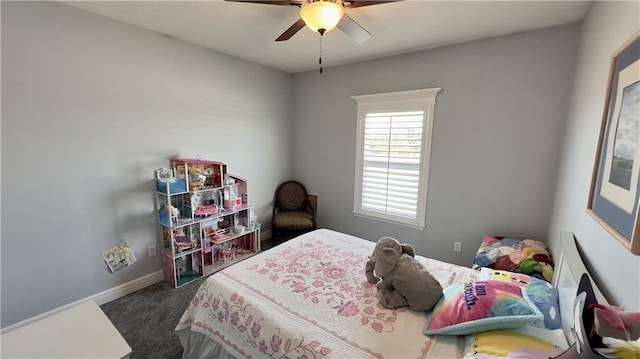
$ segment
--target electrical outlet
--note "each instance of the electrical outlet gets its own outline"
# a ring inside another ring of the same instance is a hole
[[[461,244],[462,246],[461,242],[455,241],[454,244],[454,249],[453,247],[454,252],[461,252]]]
[[[156,245],[152,245],[148,246],[148,256],[155,256],[156,254]]]

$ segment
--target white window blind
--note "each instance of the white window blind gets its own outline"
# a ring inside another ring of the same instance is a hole
[[[425,221],[427,184],[435,97],[441,88],[356,96],[352,98],[357,102],[358,124],[354,194],[354,214],[360,216],[424,229]]]
[[[362,171],[362,209],[414,219],[417,215],[417,201],[419,186],[420,166],[422,149],[423,111],[413,112],[377,113],[368,113],[365,117],[364,142],[364,159]]]

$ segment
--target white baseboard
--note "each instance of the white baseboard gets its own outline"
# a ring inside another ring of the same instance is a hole
[[[37,321],[49,316],[65,310],[89,300],[94,300],[99,306],[117,299],[163,280],[163,271],[161,270],[156,272],[149,274],[113,288],[104,291],[93,295],[68,304],[36,316],[1,329],[0,333],[5,333]],[[261,232],[261,241],[271,239],[271,230]]]
[[[94,299],[98,305],[101,305],[122,297],[129,294],[159,282],[163,280],[163,271],[161,270],[136,279],[119,286],[112,288],[94,295],[86,299]]]
[[[14,324],[1,329],[1,333],[5,333],[14,330],[23,326],[37,321],[49,316],[65,310],[89,300],[94,300],[99,306],[151,285],[163,280],[163,271],[161,270],[156,272],[149,274],[113,288],[104,291],[93,295],[68,304],[28,319]]]

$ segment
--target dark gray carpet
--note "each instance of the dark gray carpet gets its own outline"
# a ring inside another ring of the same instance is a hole
[[[176,359],[181,358],[183,349],[174,330],[179,320],[195,293],[206,277],[204,277],[178,288],[174,289],[164,281],[152,285],[101,306],[102,309],[127,342],[132,349],[131,359]],[[261,242],[263,251],[271,247],[271,240]]]
[[[127,342],[132,349],[131,359],[164,358],[179,359],[182,355],[182,347],[174,331],[178,321],[194,295],[204,278],[201,278],[174,290],[167,282],[160,282],[100,306]]]

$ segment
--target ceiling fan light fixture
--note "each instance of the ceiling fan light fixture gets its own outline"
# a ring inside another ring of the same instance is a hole
[[[314,31],[317,31],[322,33],[330,31],[336,26],[343,16],[343,11],[342,6],[331,1],[326,1],[320,0],[304,5],[301,9],[300,16],[304,21],[306,25]]]

